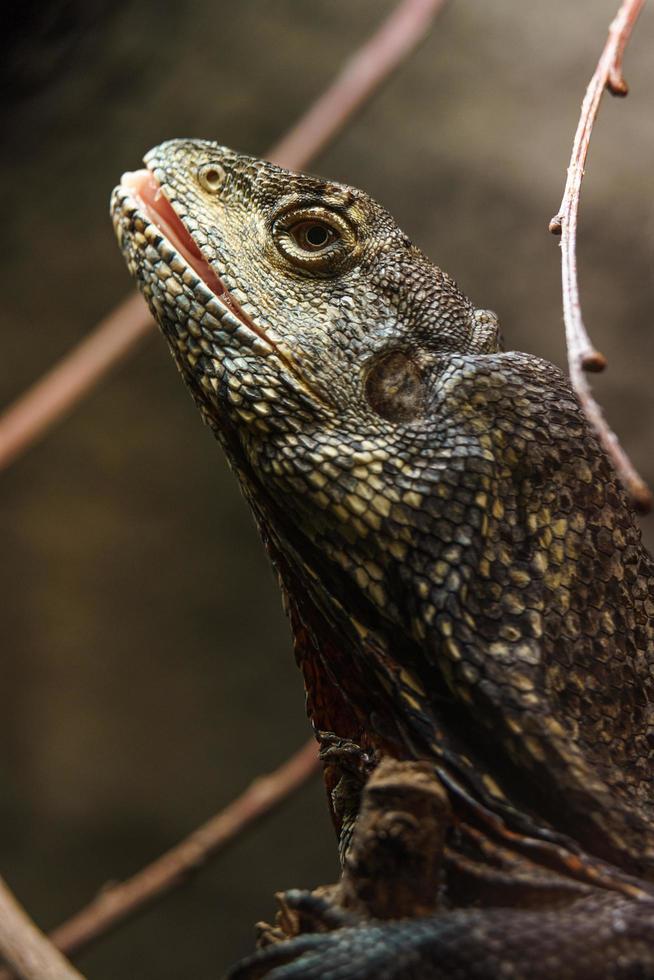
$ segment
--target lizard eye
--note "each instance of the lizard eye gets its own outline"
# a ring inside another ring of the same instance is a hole
[[[336,275],[340,271],[357,246],[357,238],[353,227],[343,215],[335,212],[322,205],[316,205],[287,210],[274,220],[272,227],[273,239],[278,250],[290,265],[324,276]]]

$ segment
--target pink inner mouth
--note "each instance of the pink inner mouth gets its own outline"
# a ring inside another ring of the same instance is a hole
[[[296,374],[292,360],[279,342],[268,335],[265,330],[253,322],[214,271],[178,215],[166,198],[158,181],[148,169],[122,174],[121,185],[136,201],[143,214],[164,236],[217,298],[220,303],[233,313],[250,332],[265,343],[265,351],[259,346],[257,353],[261,354],[272,350],[285,365],[291,374]]]
[[[123,174],[121,184],[139,203],[140,207],[150,222],[156,226],[214,294],[247,325],[251,326],[249,319],[243,312],[202,254],[199,248],[163,193],[160,185],[152,173],[145,169]]]

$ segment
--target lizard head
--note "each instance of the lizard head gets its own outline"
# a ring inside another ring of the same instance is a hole
[[[203,140],[173,140],[156,147],[145,156],[146,169],[125,176],[111,199],[115,227],[125,257],[169,343],[179,367],[204,416],[223,443],[247,493],[265,512],[274,502],[321,547],[349,563],[353,540],[373,536],[421,478],[424,442],[433,443],[434,403],[443,398],[443,373],[453,356],[491,354],[500,348],[496,315],[475,308],[451,279],[418,250],[381,206],[360,189],[287,170]],[[379,583],[360,567],[349,569],[382,600]]]

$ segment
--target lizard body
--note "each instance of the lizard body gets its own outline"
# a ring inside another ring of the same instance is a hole
[[[288,171],[204,141],[174,140],[152,150],[143,171],[126,175],[112,198],[114,222],[122,249],[201,411],[228,455],[280,578],[305,681],[309,716],[322,741],[326,778],[346,866],[367,781],[381,759],[429,762],[453,812],[430,908],[419,918],[373,926],[354,916],[259,952],[239,976],[305,977],[497,976],[654,977],[653,662],[654,572],[622,490],[563,376],[551,365],[528,354],[502,351],[496,315],[474,308],[452,280],[417,249],[376,202],[355,188]],[[597,926],[597,941],[576,966],[567,950],[566,973],[539,972],[538,956],[519,941],[541,922],[542,947],[561,957],[560,935],[567,921],[572,949]],[[391,955],[415,941],[409,960]]]

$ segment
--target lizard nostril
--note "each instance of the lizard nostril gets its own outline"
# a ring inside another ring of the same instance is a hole
[[[223,185],[226,175],[223,167],[219,164],[208,164],[199,168],[198,173],[198,178],[199,182],[203,188],[211,193],[219,191]]]

